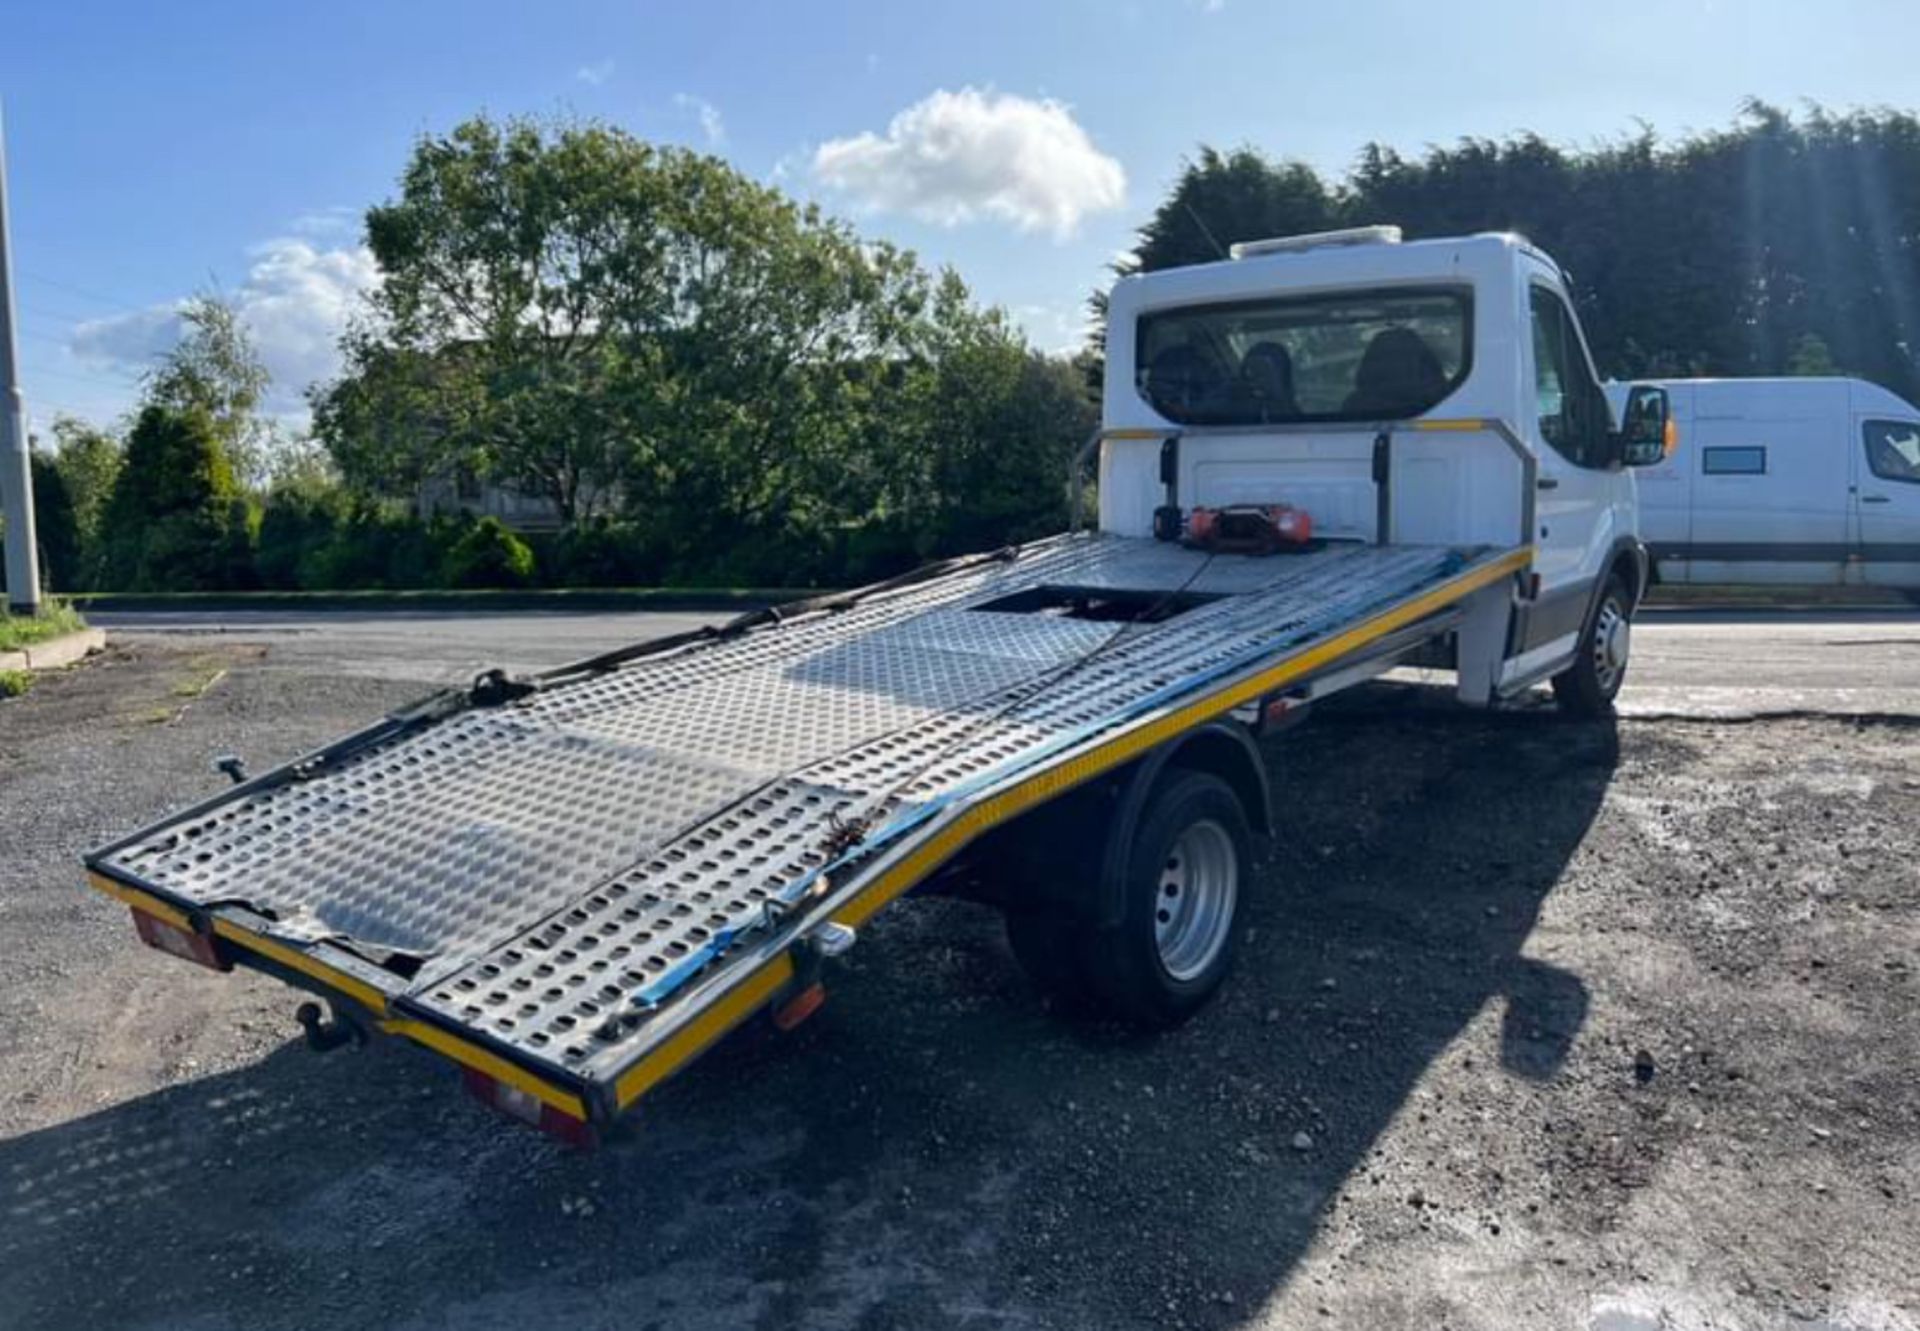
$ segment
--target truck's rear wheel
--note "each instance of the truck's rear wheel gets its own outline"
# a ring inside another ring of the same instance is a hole
[[[1551,680],[1557,704],[1566,714],[1587,719],[1607,714],[1625,678],[1629,658],[1631,607],[1625,588],[1617,578],[1609,579],[1581,635],[1573,663]]]
[[[1169,772],[1153,796],[1135,832],[1123,871],[1120,921],[1113,927],[1085,934],[1080,941],[1078,958],[1088,994],[1113,1014],[1147,1025],[1166,1028],[1185,1020],[1207,1001],[1229,973],[1244,922],[1243,901],[1251,870],[1250,835],[1246,814],[1232,786],[1210,773],[1176,770]]]

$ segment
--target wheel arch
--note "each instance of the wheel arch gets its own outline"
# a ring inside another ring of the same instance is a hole
[[[1623,536],[1616,539],[1610,552],[1602,577],[1597,580],[1589,610],[1589,616],[1607,582],[1618,576],[1627,588],[1630,613],[1637,609],[1653,579],[1653,567],[1647,548],[1637,537]]]
[[[1252,828],[1262,836],[1271,833],[1271,778],[1264,758],[1247,727],[1230,721],[1214,721],[1173,739],[1143,760],[1139,783],[1142,810],[1147,796],[1165,768],[1174,767],[1209,772],[1222,778],[1238,794]]]
[[[1102,928],[1119,920],[1124,900],[1125,874],[1135,833],[1165,775],[1171,770],[1201,771],[1218,777],[1234,791],[1256,836],[1266,836],[1271,832],[1270,776],[1257,744],[1245,726],[1224,719],[1209,722],[1164,743],[1141,759],[1126,776],[1105,841],[1101,870],[1093,884],[1093,900],[1088,903],[1092,917]]]
[[[1124,896],[1124,874],[1135,833],[1163,779],[1170,770],[1201,771],[1218,777],[1235,793],[1256,836],[1271,833],[1270,777],[1260,749],[1244,725],[1222,718],[1197,727],[1167,741],[1105,779],[1035,809],[994,831],[971,855],[985,880],[966,893],[1009,909],[1076,919],[1098,929],[1118,921]]]

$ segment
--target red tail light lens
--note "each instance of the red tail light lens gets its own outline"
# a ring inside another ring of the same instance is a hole
[[[826,991],[821,983],[815,982],[774,1010],[771,1018],[776,1028],[783,1033],[790,1033],[820,1009],[826,999]]]
[[[589,1149],[598,1145],[598,1134],[591,1124],[545,1103],[531,1093],[510,1085],[476,1069],[462,1067],[463,1085],[468,1093],[497,1111],[530,1125],[575,1147]]]
[[[135,908],[132,913],[137,934],[144,943],[156,949],[217,971],[230,971],[233,964],[214,939],[170,924]]]

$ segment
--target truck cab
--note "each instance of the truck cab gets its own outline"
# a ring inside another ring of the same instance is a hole
[[[1612,698],[1625,672],[1628,621],[1645,585],[1649,562],[1638,533],[1633,466],[1659,461],[1668,443],[1664,394],[1651,388],[1623,402],[1628,429],[1617,428],[1571,303],[1565,274],[1549,256],[1516,234],[1493,234],[1402,243],[1397,227],[1372,227],[1239,245],[1225,261],[1121,278],[1110,296],[1100,464],[1100,526],[1122,536],[1153,536],[1156,511],[1284,502],[1307,511],[1319,537],[1381,544],[1517,544],[1531,549],[1531,567],[1503,610],[1458,645],[1461,696],[1480,703],[1555,677],[1561,698],[1592,711]]]

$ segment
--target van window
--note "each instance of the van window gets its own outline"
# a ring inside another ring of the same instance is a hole
[[[1864,424],[1864,443],[1869,467],[1874,476],[1886,480],[1920,484],[1920,423],[1894,421],[1869,421]]]
[[[1702,473],[1710,475],[1758,475],[1766,473],[1766,448],[1762,446],[1728,446],[1724,447],[1707,447],[1702,450]]]
[[[1183,307],[1142,315],[1136,327],[1136,390],[1160,415],[1181,424],[1240,425],[1309,422],[1400,420],[1419,415],[1436,406],[1465,380],[1471,364],[1471,293],[1460,287],[1421,287]]]
[[[1582,467],[1603,468],[1610,463],[1609,435],[1610,417],[1604,394],[1594,379],[1573,319],[1560,297],[1546,287],[1533,286],[1530,293],[1538,422],[1541,439],[1570,461]]]

